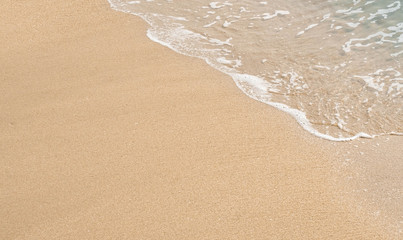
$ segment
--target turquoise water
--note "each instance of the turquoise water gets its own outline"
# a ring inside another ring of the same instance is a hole
[[[210,1],[140,0],[136,1],[118,0],[108,0],[114,9],[140,16],[150,24],[148,35],[151,39],[185,55],[202,58],[213,67],[230,75],[241,90],[250,97],[289,113],[308,131],[320,137],[338,141],[388,134],[401,134],[403,130],[403,69],[401,64],[403,57],[403,16],[402,1],[387,0],[377,1],[344,0],[284,1],[277,0],[265,1],[240,0]]]

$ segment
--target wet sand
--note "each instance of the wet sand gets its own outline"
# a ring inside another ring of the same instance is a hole
[[[345,179],[344,172],[340,175],[340,149],[357,149],[350,144],[336,144],[314,137],[302,130],[290,116],[246,97],[227,76],[214,70],[198,59],[182,56],[146,38],[146,23],[139,18],[113,11],[106,1],[60,1],[40,0],[32,2],[19,2],[6,0],[1,2],[2,16],[0,22],[0,64],[0,133],[0,239],[251,239],[385,239],[391,236],[379,220],[356,209],[357,197],[348,193],[356,185],[338,179]],[[400,138],[384,148],[390,150],[384,157],[395,160],[400,157]],[[395,183],[402,174],[396,173]],[[367,155],[371,159],[376,159],[376,155]]]

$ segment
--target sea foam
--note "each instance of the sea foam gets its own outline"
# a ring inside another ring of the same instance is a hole
[[[331,2],[317,0],[307,5],[304,1],[287,1],[275,0],[265,3],[233,0],[208,2],[202,1],[173,1],[151,0],[145,1],[109,0],[113,9],[142,17],[150,26],[146,34],[150,39],[184,55],[201,58],[214,68],[231,76],[238,87],[248,96],[292,115],[304,129],[319,137],[334,141],[346,141],[361,137],[369,138],[386,134],[401,134],[403,130],[403,84],[401,60],[402,56],[403,20],[400,1],[387,0],[382,2],[337,0]]]

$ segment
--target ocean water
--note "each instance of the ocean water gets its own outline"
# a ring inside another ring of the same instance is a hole
[[[112,7],[116,10],[140,16],[150,25],[148,32],[148,37],[182,54],[202,58],[213,67],[231,76],[239,88],[250,97],[287,112],[295,117],[304,129],[322,138],[338,141],[389,134],[403,134],[403,0],[272,0],[268,1],[252,0],[223,0],[219,1],[193,0],[109,0]]]

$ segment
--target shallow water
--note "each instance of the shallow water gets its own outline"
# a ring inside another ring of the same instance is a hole
[[[232,76],[237,85],[249,96],[292,114],[305,129],[318,136],[332,140],[346,140],[361,136],[366,137],[387,134],[401,134],[403,130],[403,68],[401,64],[403,57],[403,1],[389,0],[368,1],[360,0],[335,0],[291,1],[277,0],[263,1],[241,0],[214,1],[140,0],[136,1],[122,0],[108,0],[114,9],[140,16],[150,24],[148,34],[150,38],[183,54],[202,58],[212,66]]]

